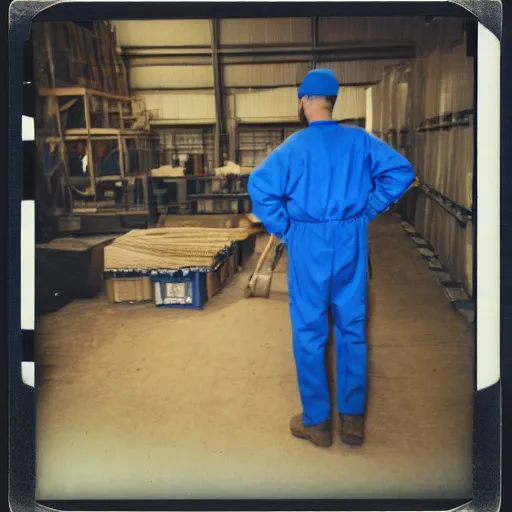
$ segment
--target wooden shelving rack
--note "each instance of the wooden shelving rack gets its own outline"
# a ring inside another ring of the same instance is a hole
[[[115,48],[115,35],[111,25],[104,22],[94,22],[92,31],[78,26],[73,23],[45,23],[38,30],[39,43],[43,43],[36,60],[39,69],[46,69],[46,75],[40,74],[37,89],[41,107],[39,120],[40,130],[36,129],[36,135],[47,147],[53,164],[50,175],[60,168],[62,192],[66,199],[63,213],[70,215],[96,215],[100,214],[119,215],[133,214],[149,216],[148,175],[151,169],[158,166],[157,137],[152,134],[143,98],[130,97],[124,65]],[[72,176],[70,158],[80,143],[86,156],[86,170],[83,175]],[[55,55],[60,52],[65,54],[69,62],[69,71],[59,63],[60,77],[56,70]],[[113,173],[106,174],[102,166],[107,160]],[[68,47],[55,49],[55,42]],[[138,200],[132,201],[136,188]],[[74,116],[74,122],[68,122],[72,117],[71,112]]]

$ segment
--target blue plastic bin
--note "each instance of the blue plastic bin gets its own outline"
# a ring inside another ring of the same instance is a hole
[[[191,272],[184,276],[175,276],[164,274],[160,274],[152,275],[151,278],[154,285],[154,299],[157,307],[178,308],[201,309],[207,301],[206,274],[201,272]]]

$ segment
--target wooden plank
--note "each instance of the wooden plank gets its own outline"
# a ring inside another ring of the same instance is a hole
[[[105,69],[105,65],[104,61],[102,40],[101,27],[101,21],[96,21],[94,24],[94,32],[96,36],[95,39],[95,44],[97,52],[97,56],[102,79],[103,90],[107,90],[110,92],[112,92],[109,87],[107,70]]]
[[[144,202],[144,206],[149,209],[149,181],[147,176],[143,176],[145,177],[142,177],[143,190]]]
[[[105,72],[107,83],[107,87],[109,91],[114,93],[116,92],[115,81],[113,80],[112,65],[110,61],[110,40],[107,27],[107,23],[104,21],[100,21],[99,24],[100,29],[99,30],[100,39],[99,42],[101,50],[102,56],[102,62]]]
[[[75,87],[42,87],[38,89],[38,96],[82,96],[85,94],[92,96],[98,96],[108,98],[115,100],[125,101],[129,102],[133,98],[129,96],[121,96],[119,95],[101,91],[96,89],[85,87],[73,86]]]
[[[119,127],[121,130],[124,129],[124,125],[123,108],[123,103],[122,101],[118,101],[117,104],[118,104],[119,120]]]
[[[128,216],[137,216],[137,217],[149,215],[149,210],[134,210],[128,211],[120,209],[113,209],[106,211],[96,207],[90,208],[75,208],[72,213],[79,213],[82,215],[93,215],[97,217],[105,217]]]
[[[67,102],[62,106],[60,108],[60,112],[63,112],[67,110],[71,107],[78,102],[78,97]]]
[[[110,40],[110,47],[111,55],[115,72],[115,89],[118,94],[122,94],[125,92],[122,83],[122,75],[119,56],[116,51],[116,36],[115,29],[111,23],[108,23],[109,32]]]
[[[64,137],[65,141],[75,141],[84,140],[84,136],[80,136],[76,135],[78,136],[66,136]],[[54,136],[49,136],[45,138],[45,141],[49,143],[59,143],[60,141],[60,137]]]
[[[97,67],[97,71],[99,79],[100,89],[103,90],[107,90],[107,86],[104,74],[100,45],[98,30],[98,22],[94,20],[93,25],[94,36],[92,39],[92,55],[94,58]]]
[[[53,96],[50,101],[53,102],[59,135],[59,149],[61,160],[64,166],[64,184],[62,192],[64,197],[69,190],[69,166],[68,157],[65,146],[65,142],[61,118],[59,109],[58,98]],[[53,54],[49,29],[48,25],[44,26],[45,43],[49,61],[50,75],[50,85],[55,88],[55,70],[53,58]],[[73,202],[72,195],[69,193],[70,202],[69,209],[73,208]]]
[[[87,52],[91,74],[91,83],[96,87],[101,87],[101,78],[99,74],[98,64],[95,55],[94,44],[94,40],[91,34],[87,31],[88,32],[84,32],[86,43]]]
[[[86,128],[73,128],[65,131],[65,135],[68,136],[80,135],[84,136],[88,135],[95,136],[93,135],[100,136],[106,135],[117,136],[133,136],[142,135],[146,133],[142,130],[131,130],[127,129],[121,130],[117,128],[90,128],[89,130]]]
[[[107,183],[112,182],[125,181],[125,179],[124,177],[116,176],[107,176],[109,175],[105,176],[97,177],[96,180],[97,183]]]
[[[152,126],[175,126],[200,125],[215,126],[215,120],[210,118],[205,118],[203,119],[196,119],[192,120],[180,119],[151,119],[148,123]]]
[[[57,23],[52,24],[52,26],[56,28],[55,29],[58,49],[64,50],[69,48],[68,43],[65,24]]]
[[[102,100],[103,111],[103,115],[104,119],[103,126],[105,128],[110,128],[109,109],[109,99],[104,97],[102,97],[101,102]]]
[[[122,139],[120,134],[119,133],[118,140],[118,154],[121,178],[125,178],[125,162],[124,139]]]
[[[127,143],[125,138],[123,138],[121,142],[121,145],[119,149],[121,155],[122,152],[122,156],[124,164],[125,172],[127,168],[130,171],[129,167],[128,154],[128,150]]]
[[[84,102],[85,114],[86,127],[85,131],[87,135],[87,145],[88,163],[90,174],[90,182],[92,190],[93,195],[96,195],[95,167],[93,153],[92,142],[91,138],[89,134],[91,123],[90,104],[89,95],[86,93],[83,98]],[[69,130],[65,132],[67,133]]]
[[[123,94],[128,95],[130,91],[129,87],[129,83],[128,74],[125,64],[121,56],[120,59],[120,64],[122,72],[123,83],[123,87],[120,92]]]
[[[87,134],[82,135],[65,135],[64,140],[67,141],[82,141],[87,139]],[[100,136],[91,136],[91,140],[117,140],[119,136],[115,135],[104,135]],[[44,139],[48,142],[56,143],[60,142],[60,138],[55,136],[49,136]]]
[[[53,89],[56,83],[55,74],[55,69],[53,57],[53,50],[51,42],[51,38],[48,24],[44,24],[44,34],[45,38],[46,52],[48,57],[48,61],[50,74],[50,84]]]
[[[96,213],[98,209],[96,208],[74,208],[73,211],[73,213],[79,213],[83,214],[92,213]]]
[[[75,37],[77,52],[77,59],[81,61],[85,61],[86,57],[84,48],[83,43],[83,29],[77,26],[73,23],[73,28]]]
[[[65,23],[64,28],[68,33],[69,45],[71,49],[71,54],[68,60],[68,65],[70,81],[72,84],[77,83],[77,81],[74,75],[74,65],[73,65],[77,51],[76,52],[76,48],[72,23]]]

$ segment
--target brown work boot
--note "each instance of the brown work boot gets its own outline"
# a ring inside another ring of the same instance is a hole
[[[350,446],[361,446],[364,441],[364,415],[345,415],[339,414],[341,424],[340,431],[341,442]]]
[[[290,422],[290,431],[295,437],[308,440],[317,446],[324,447],[330,447],[332,444],[332,425],[331,420],[328,420],[316,425],[309,427],[304,426],[302,419],[302,413],[293,417]]]

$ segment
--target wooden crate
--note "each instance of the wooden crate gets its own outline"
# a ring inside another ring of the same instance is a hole
[[[238,243],[237,252],[238,252],[237,257],[237,266],[244,266],[254,253],[258,236],[257,234],[253,234],[246,239]]]
[[[104,249],[113,242],[113,238],[96,244],[92,247],[91,252],[88,279],[88,283],[91,290],[96,290],[95,294],[101,290],[102,284],[102,276],[104,265]]]
[[[140,302],[147,302],[153,300],[153,285],[150,277],[124,277],[122,278],[111,278],[106,280],[106,290],[108,299],[113,303]]]
[[[229,280],[237,271],[235,253],[221,263],[219,267],[212,271],[207,273],[207,296],[208,300],[218,293],[225,285]]]
[[[58,216],[57,219],[59,232],[63,233],[72,232],[80,232],[82,226],[82,222],[80,217],[76,216]]]

